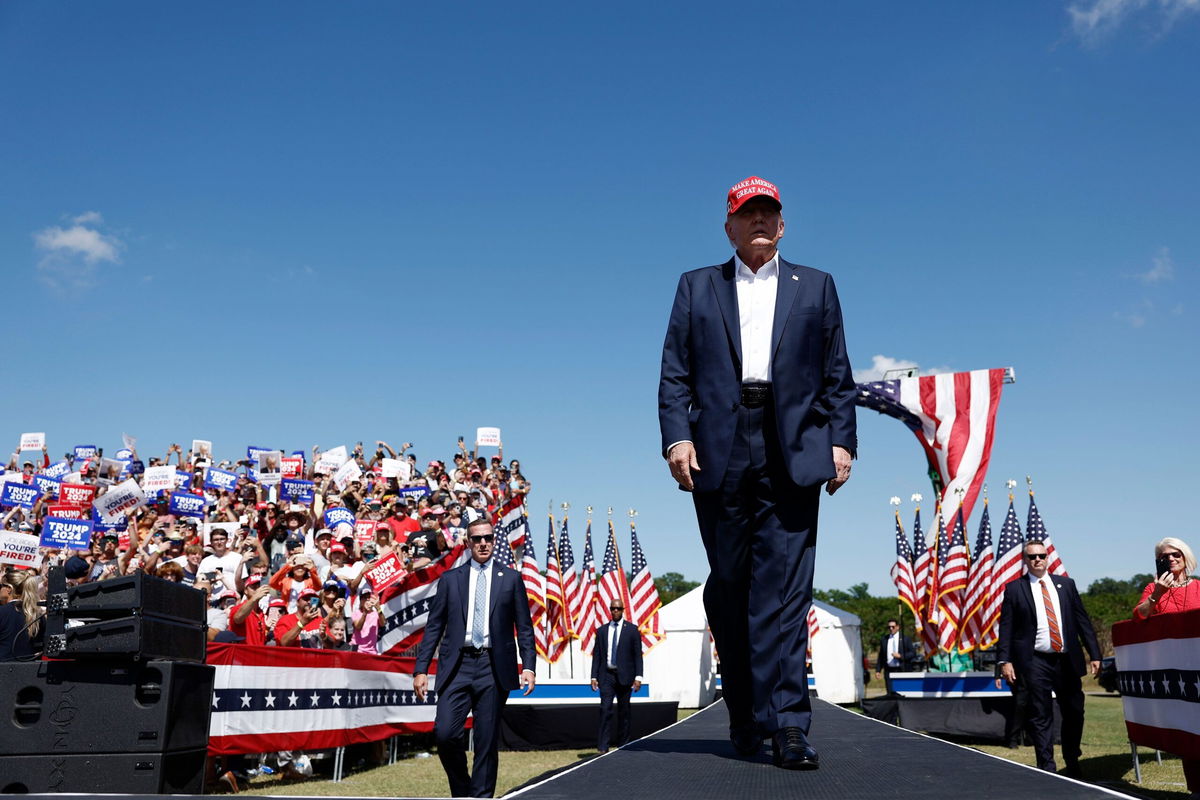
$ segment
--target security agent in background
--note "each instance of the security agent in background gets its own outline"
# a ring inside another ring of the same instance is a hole
[[[492,561],[494,532],[486,516],[480,515],[468,522],[467,531],[472,557],[469,562],[445,573],[439,581],[415,663],[413,686],[418,702],[424,702],[428,688],[427,672],[436,648],[438,656],[437,703],[434,731],[440,757],[453,797],[493,797],[496,783],[501,715],[509,692],[522,686],[527,696],[534,688],[535,646],[527,595],[518,571]],[[469,713],[473,714],[475,756],[472,772],[468,775],[464,742],[464,726]]]
[[[875,668],[875,677],[879,678],[883,674],[888,695],[892,693],[891,673],[909,671],[916,657],[912,640],[901,631],[899,620],[889,619],[887,623],[888,632],[881,637]]]
[[[1001,677],[1015,688],[1024,682],[1028,695],[1028,723],[1039,769],[1056,772],[1053,754],[1053,700],[1057,699],[1061,720],[1060,741],[1066,776],[1081,777],[1079,759],[1084,717],[1084,696],[1080,677],[1086,672],[1081,640],[1090,655],[1090,671],[1093,676],[1099,672],[1100,649],[1093,627],[1073,581],[1067,577],[1048,574],[1048,553],[1043,541],[1031,540],[1025,544],[1023,553],[1027,574],[1008,583],[1005,588],[999,624],[997,664]]]
[[[849,479],[856,447],[855,388],[845,344],[840,303],[830,274],[783,260],[776,247],[786,230],[777,186],[752,176],[728,190],[725,231],[736,253],[725,263],[685,272],[679,282],[663,345],[659,406],[662,452],[680,489],[691,492],[710,570],[704,593],[705,608],[722,665],[723,687],[733,748],[744,757],[756,757],[766,736],[771,738],[776,766],[789,769],[816,769],[819,756],[807,739],[812,716],[805,660],[808,638],[806,615],[811,603],[820,485],[831,495]]]
[[[617,702],[617,743],[619,747],[629,742],[631,725],[630,698],[632,693],[638,691],[642,682],[643,662],[640,632],[635,625],[623,620],[624,602],[617,598],[610,606],[613,621],[596,629],[592,660],[591,685],[593,691],[599,691],[601,704],[598,731],[598,753],[606,752],[609,746],[614,697]]]

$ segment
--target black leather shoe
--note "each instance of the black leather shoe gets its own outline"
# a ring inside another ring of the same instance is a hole
[[[739,727],[730,729],[730,740],[736,752],[743,757],[750,757],[759,753],[762,746],[762,737],[754,727]]]
[[[802,770],[810,770],[819,768],[819,757],[815,749],[810,746],[801,730],[796,727],[788,727],[778,730],[772,737],[773,761],[775,765],[783,769]]]
[[[1078,760],[1065,760],[1065,767],[1059,774],[1075,779],[1082,779],[1083,776]]]

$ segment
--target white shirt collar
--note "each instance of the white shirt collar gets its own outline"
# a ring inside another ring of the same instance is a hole
[[[779,267],[779,254],[777,250],[772,259],[762,265],[756,273],[751,271],[747,265],[741,260],[739,255],[735,252],[734,256],[735,266],[735,274],[737,279],[750,281],[759,280],[763,280],[777,276]]]

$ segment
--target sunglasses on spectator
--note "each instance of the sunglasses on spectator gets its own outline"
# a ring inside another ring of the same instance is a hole
[[[478,543],[485,542],[489,543],[493,542],[495,537],[494,534],[488,534],[484,535],[473,535],[469,537],[472,543]]]
[[[1175,551],[1177,552],[1163,552],[1163,557],[1170,559],[1185,560],[1184,556],[1181,552]]]
[[[1025,558],[1029,560],[1043,560],[1048,558],[1048,553],[1025,553]]]

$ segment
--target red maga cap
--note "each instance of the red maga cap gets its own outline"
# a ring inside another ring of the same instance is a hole
[[[731,187],[727,196],[727,214],[731,215],[752,198],[759,196],[764,196],[772,200],[782,210],[782,205],[778,189],[775,184],[755,176],[752,176],[735,184]]]

